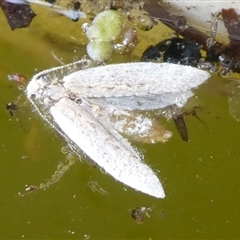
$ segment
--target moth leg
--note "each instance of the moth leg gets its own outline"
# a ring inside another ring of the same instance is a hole
[[[41,189],[45,189],[58,182],[62,177],[70,168],[76,161],[77,157],[70,151],[65,147],[62,147],[62,152],[66,155],[66,159],[64,163],[62,162],[60,162],[57,166],[57,168],[52,175],[50,179],[43,183],[40,183],[39,186],[35,185],[31,185],[26,187],[24,193],[19,193],[20,196],[25,196],[36,192]]]

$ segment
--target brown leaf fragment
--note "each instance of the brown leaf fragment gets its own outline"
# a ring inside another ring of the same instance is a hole
[[[240,49],[240,23],[239,18],[235,10],[236,9],[231,8],[229,9],[222,9],[222,13],[221,13],[224,23],[224,24],[227,29],[229,36],[230,43],[228,47],[227,46],[227,51],[226,53],[228,57],[240,57],[239,55]]]
[[[27,2],[23,4],[17,4],[9,2],[4,0],[0,0],[0,5],[5,15],[9,25],[13,31],[14,30],[17,28],[23,28],[29,26],[32,20],[36,15],[31,8],[31,7]]]
[[[143,9],[149,13],[149,15],[158,19],[164,24],[173,30],[178,34],[184,37],[185,38],[196,41],[198,43],[203,46],[203,49],[207,50],[207,39],[209,39],[209,36],[198,30],[198,29],[188,25],[186,28],[182,27],[182,24],[179,25],[179,20],[181,20],[180,22],[184,23],[184,17],[171,14],[166,7],[165,7],[158,2],[153,0],[149,0],[145,2],[144,1]],[[220,49],[222,45],[222,44],[218,43],[219,47]]]

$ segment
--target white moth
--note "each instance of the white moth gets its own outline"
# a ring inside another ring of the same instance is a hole
[[[136,149],[132,147],[128,140],[121,135],[109,116],[115,111],[151,110],[158,109],[174,104],[181,107],[186,103],[187,99],[193,95],[190,89],[195,88],[201,84],[209,78],[209,73],[192,67],[165,63],[131,63],[115,64],[103,66],[92,66],[92,62],[85,60],[61,67],[55,68],[41,72],[33,77],[26,90],[27,96],[37,110],[39,114],[61,133],[68,140],[75,143],[81,150],[109,174],[119,181],[137,190],[158,198],[164,198],[165,194],[161,182],[151,168],[144,163],[141,156]],[[141,130],[141,124],[145,121],[140,121],[139,134]]]

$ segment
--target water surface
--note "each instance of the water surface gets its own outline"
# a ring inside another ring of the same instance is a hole
[[[5,239],[168,239],[201,239],[240,238],[239,222],[240,198],[239,194],[240,180],[240,152],[239,148],[240,138],[240,124],[229,113],[226,88],[227,80],[214,75],[210,80],[196,91],[196,98],[190,100],[187,106],[202,105],[196,112],[203,123],[195,117],[187,116],[185,120],[189,131],[190,141],[186,143],[182,141],[172,121],[163,121],[167,128],[173,132],[173,136],[168,143],[149,145],[140,143],[136,144],[145,156],[145,160],[158,174],[166,192],[166,199],[157,199],[132,190],[85,162],[77,161],[56,184],[45,190],[41,190],[23,197],[19,196],[27,186],[47,182],[56,169],[60,161],[64,162],[65,156],[60,149],[67,143],[28,107],[24,108],[23,115],[16,113],[12,118],[4,107],[6,103],[15,101],[20,93],[11,81],[7,81],[7,75],[18,72],[30,77],[38,70],[42,70],[60,64],[52,56],[51,51],[65,63],[71,62],[77,57],[82,57],[86,52],[81,40],[83,36],[80,29],[81,23],[74,23],[67,19],[52,16],[49,12],[38,9],[38,15],[29,28],[11,31],[2,13],[0,17],[1,32],[0,45],[0,110],[1,128],[0,147],[0,238]],[[142,224],[138,224],[131,218],[130,211],[140,206],[152,208]],[[147,45],[157,42],[158,36],[154,29],[142,35],[149,36],[145,43]],[[142,42],[136,51],[130,55],[131,59],[137,59],[145,48]],[[91,184],[95,183],[106,191],[102,194],[92,190]]]

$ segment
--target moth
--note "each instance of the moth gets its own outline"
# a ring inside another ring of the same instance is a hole
[[[143,157],[136,148],[132,146],[125,135],[138,134],[140,135],[144,132],[148,136],[153,123],[151,119],[144,116],[143,112],[161,109],[170,105],[184,106],[188,98],[194,95],[191,89],[196,88],[210,77],[209,73],[193,67],[166,63],[136,62],[96,66],[90,60],[81,60],[74,63],[40,72],[32,78],[26,89],[26,95],[40,116],[59,132],[68,142],[73,151],[79,154],[79,149],[95,162],[101,168],[115,179],[136,190],[157,198],[165,198],[165,193],[162,184],[155,172],[145,163]],[[139,115],[130,120],[134,124],[129,127],[127,134],[123,127],[129,123],[127,118],[117,121],[114,116],[135,116],[133,111],[140,111]]]

